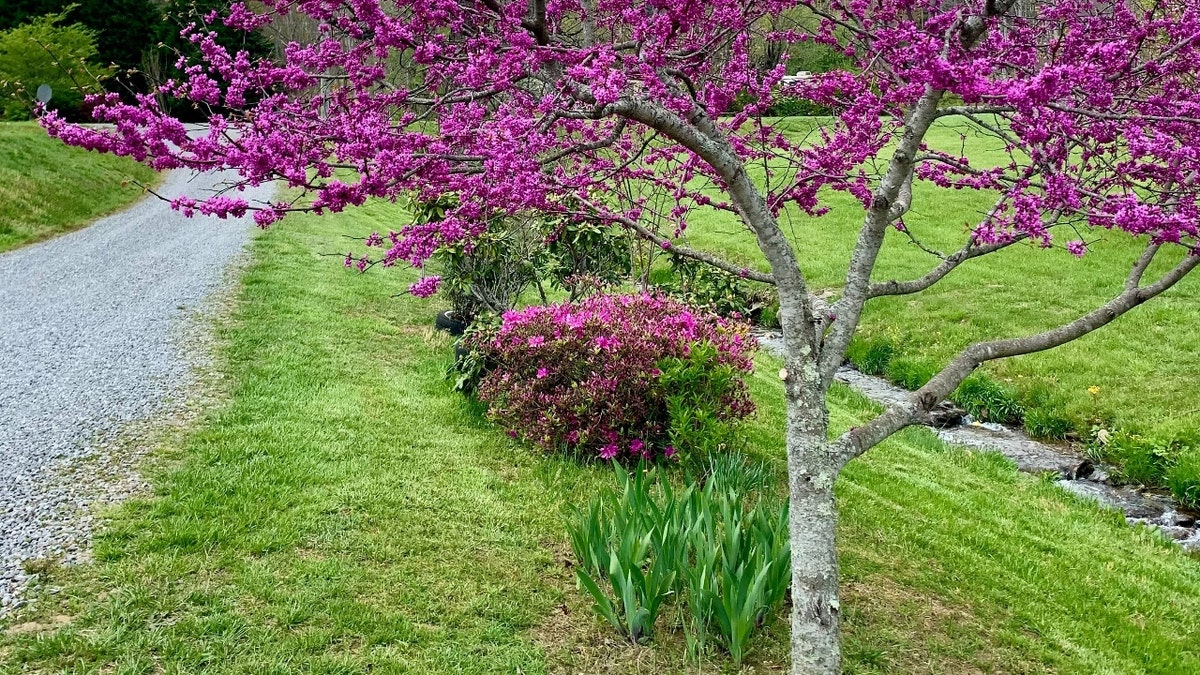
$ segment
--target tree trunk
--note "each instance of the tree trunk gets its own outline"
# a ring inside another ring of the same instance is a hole
[[[823,398],[810,391],[806,401],[789,397],[789,416],[787,442],[790,496],[790,534],[792,569],[791,675],[839,675],[841,671],[839,620],[840,615],[838,565],[835,536],[836,516],[833,487],[838,471],[826,434],[826,416]]]

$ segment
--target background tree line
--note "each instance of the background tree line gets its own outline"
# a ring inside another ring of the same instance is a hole
[[[29,119],[35,90],[41,84],[51,84],[55,94],[49,106],[79,120],[91,119],[83,103],[84,94],[110,90],[131,101],[136,94],[151,92],[155,84],[176,74],[175,64],[180,54],[195,55],[195,48],[179,34],[182,27],[211,11],[227,9],[228,2],[217,0],[6,0],[0,4],[0,119]],[[220,41],[229,47],[245,48],[256,56],[269,55],[273,48],[271,35],[224,30]],[[191,107],[172,100],[159,100],[176,115],[201,119],[199,112],[189,114]]]

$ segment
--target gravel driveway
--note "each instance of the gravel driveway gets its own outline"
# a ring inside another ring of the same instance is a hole
[[[115,500],[138,484],[128,451],[110,442],[121,428],[151,415],[179,396],[190,377],[189,361],[179,337],[192,311],[223,282],[224,271],[244,247],[254,227],[248,218],[239,221],[183,217],[152,196],[124,211],[69,235],[0,255],[0,615],[20,604],[22,587],[28,582],[24,560],[51,557],[75,562],[84,554],[90,534],[89,504]],[[179,170],[167,177],[160,194],[202,196],[223,183],[222,174],[193,175]],[[271,187],[243,194],[252,201],[270,198]]]

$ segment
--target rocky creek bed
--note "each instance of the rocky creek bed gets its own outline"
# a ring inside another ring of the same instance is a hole
[[[1112,468],[1096,462],[1070,447],[1051,444],[1033,439],[1022,431],[998,424],[978,422],[952,404],[943,403],[932,412],[927,424],[943,441],[957,446],[999,453],[1012,460],[1020,471],[1040,475],[1051,474],[1059,486],[1072,493],[1123,513],[1128,523],[1145,525],[1157,529],[1189,551],[1200,551],[1200,515],[1181,508],[1167,493],[1116,484],[1111,478]],[[837,373],[837,380],[884,407],[910,402],[912,393],[881,378],[865,374],[845,365]],[[782,355],[782,340],[779,332],[756,333],[760,346],[774,355]]]

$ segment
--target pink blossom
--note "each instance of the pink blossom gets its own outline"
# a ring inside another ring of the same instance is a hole
[[[420,279],[409,286],[409,291],[414,297],[426,298],[434,295],[437,291],[441,280],[440,276],[428,276]]]

